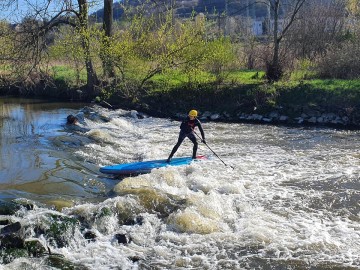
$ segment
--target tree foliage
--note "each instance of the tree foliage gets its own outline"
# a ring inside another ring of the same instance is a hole
[[[354,16],[360,16],[360,1],[358,0],[346,0],[345,3],[350,14]]]
[[[188,78],[188,84],[196,83],[196,74],[203,68],[204,63],[208,57],[207,52],[204,28],[205,18],[194,20],[178,21],[174,24],[171,11],[164,14],[153,14],[150,16],[142,13],[138,13],[131,17],[131,21],[129,27],[115,35],[110,49],[112,53],[112,58],[119,74],[119,82],[121,93],[126,97],[134,97],[138,94],[146,91],[146,85],[153,76],[173,70],[181,70]]]
[[[13,45],[13,34],[10,28],[9,24],[8,24],[4,21],[0,21],[0,44],[1,48],[0,55],[0,59],[1,61],[5,61],[10,60],[13,52],[14,43]]]
[[[268,36],[257,37],[250,34],[249,24],[237,28],[240,33],[227,35],[231,29],[220,25],[223,15],[215,16],[211,14],[195,14],[190,18],[177,18],[171,3],[146,1],[146,4],[126,9],[120,23],[110,21],[112,0],[103,0],[104,10],[107,15],[103,25],[92,22],[89,16],[89,0],[39,1],[35,8],[14,28],[9,27],[8,23],[0,23],[0,43],[2,47],[0,58],[4,66],[7,60],[15,70],[11,74],[22,73],[31,78],[30,73],[47,71],[48,65],[66,65],[76,72],[76,79],[70,81],[79,87],[84,86],[83,75],[86,74],[86,94],[90,97],[97,95],[100,89],[105,98],[115,94],[122,97],[135,100],[140,96],[146,95],[153,87],[160,76],[163,88],[170,87],[172,82],[170,74],[178,74],[183,88],[197,88],[202,83],[206,73],[207,85],[216,88],[224,82],[229,72],[240,67],[261,68],[266,70],[268,81],[273,82],[281,79],[283,74],[291,69],[295,62],[304,63],[312,62],[311,68],[318,64],[319,75],[346,78],[357,75],[356,57],[351,58],[351,53],[346,53],[346,49],[358,54],[357,42],[359,36],[349,26],[348,21],[356,22],[359,11],[359,0],[340,1],[336,0],[321,1],[297,0],[258,0],[256,5],[262,4],[262,11],[268,10],[267,20]],[[337,64],[339,68],[327,70],[328,63]],[[352,71],[345,74],[340,72],[342,67]],[[238,22],[250,22],[245,18],[239,18]],[[237,51],[242,50],[242,57],[236,56]],[[51,12],[49,6],[56,3]]]
[[[235,57],[234,48],[231,43],[230,39],[225,37],[221,37],[217,39],[207,42],[206,56],[205,63],[205,70],[210,70],[216,77],[216,82],[221,83],[224,79],[229,71],[232,69],[232,65],[235,61]]]
[[[18,66],[18,70],[24,69],[27,73],[26,79],[33,78],[29,76],[42,67],[44,56],[47,56],[48,45],[52,42],[51,38],[60,25],[68,25],[74,27],[78,36],[80,37],[81,45],[83,49],[83,59],[87,73],[87,96],[91,97],[94,93],[98,81],[95,69],[94,69],[90,51],[91,47],[90,41],[89,22],[88,12],[89,6],[88,0],[79,0],[55,1],[51,0],[47,1],[39,1],[32,3],[26,0],[25,3],[29,7],[28,14],[22,22],[17,25],[15,31],[15,50],[13,55],[14,59],[13,64]],[[13,4],[16,5],[18,1],[12,1],[9,5]]]

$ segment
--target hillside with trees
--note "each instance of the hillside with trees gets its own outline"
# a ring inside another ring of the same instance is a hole
[[[155,10],[158,8],[168,9],[172,8],[176,17],[179,18],[189,18],[194,14],[203,13],[210,17],[217,17],[221,16],[236,17],[236,16],[249,17],[253,19],[262,18],[266,18],[271,10],[265,1],[249,0],[240,1],[238,0],[191,0],[173,1],[165,0],[158,1],[154,4],[150,4],[146,1],[139,1],[131,0],[124,3],[120,2],[113,2],[113,20],[121,20],[124,13],[124,9],[127,7],[135,7],[141,5],[146,5]],[[101,8],[89,16],[93,17],[98,22],[103,22],[104,10],[105,9]],[[287,0],[282,1],[281,10],[281,14],[285,14],[287,8],[291,7],[291,1]],[[315,6],[321,6],[325,4],[332,4],[331,0],[323,0],[321,1],[315,1]]]

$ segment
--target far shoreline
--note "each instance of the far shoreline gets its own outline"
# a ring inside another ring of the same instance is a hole
[[[296,115],[291,117],[279,111],[273,110],[266,111],[262,114],[256,113],[242,113],[232,114],[225,112],[220,113],[216,111],[205,110],[196,108],[199,112],[199,120],[205,123],[210,122],[217,122],[233,124],[237,123],[242,124],[267,125],[272,126],[279,126],[297,128],[328,128],[342,130],[348,130],[355,131],[360,130],[360,124],[355,124],[346,116],[342,116],[331,112],[327,113],[325,112],[321,115],[331,115],[333,119],[324,121],[324,117],[320,116],[317,117],[309,115]],[[53,98],[36,96],[1,95],[0,98],[8,99],[33,101],[37,103],[47,102],[52,103],[61,103],[70,105],[83,106],[88,106],[97,105],[110,110],[122,109],[130,111],[134,110],[140,114],[145,114],[152,117],[167,118],[174,121],[178,121],[186,117],[186,111],[181,111],[180,109],[176,112],[160,112],[151,106],[142,104],[125,104],[122,102],[119,104],[110,104],[107,102],[98,102],[94,100],[89,101],[79,100],[71,100],[64,98]],[[355,120],[360,122],[360,118]]]

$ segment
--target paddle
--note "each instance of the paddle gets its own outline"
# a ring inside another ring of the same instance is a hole
[[[233,170],[234,168],[235,167],[226,164],[213,150],[209,147],[207,143],[203,141],[201,137],[194,131],[193,131],[196,136],[203,142],[216,157],[219,158],[220,162],[221,160],[222,162],[225,166],[228,166],[232,168]]]

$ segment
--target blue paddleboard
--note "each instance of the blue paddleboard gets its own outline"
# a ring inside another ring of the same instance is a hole
[[[181,157],[177,158],[173,158],[170,163],[166,163],[166,159],[160,160],[153,160],[149,161],[137,162],[121,164],[106,166],[99,168],[100,172],[108,174],[127,175],[134,174],[138,174],[149,173],[152,169],[159,168],[167,166],[178,166],[191,164],[190,163],[194,160],[190,157]],[[206,159],[206,157],[204,156],[197,156],[197,160]]]

